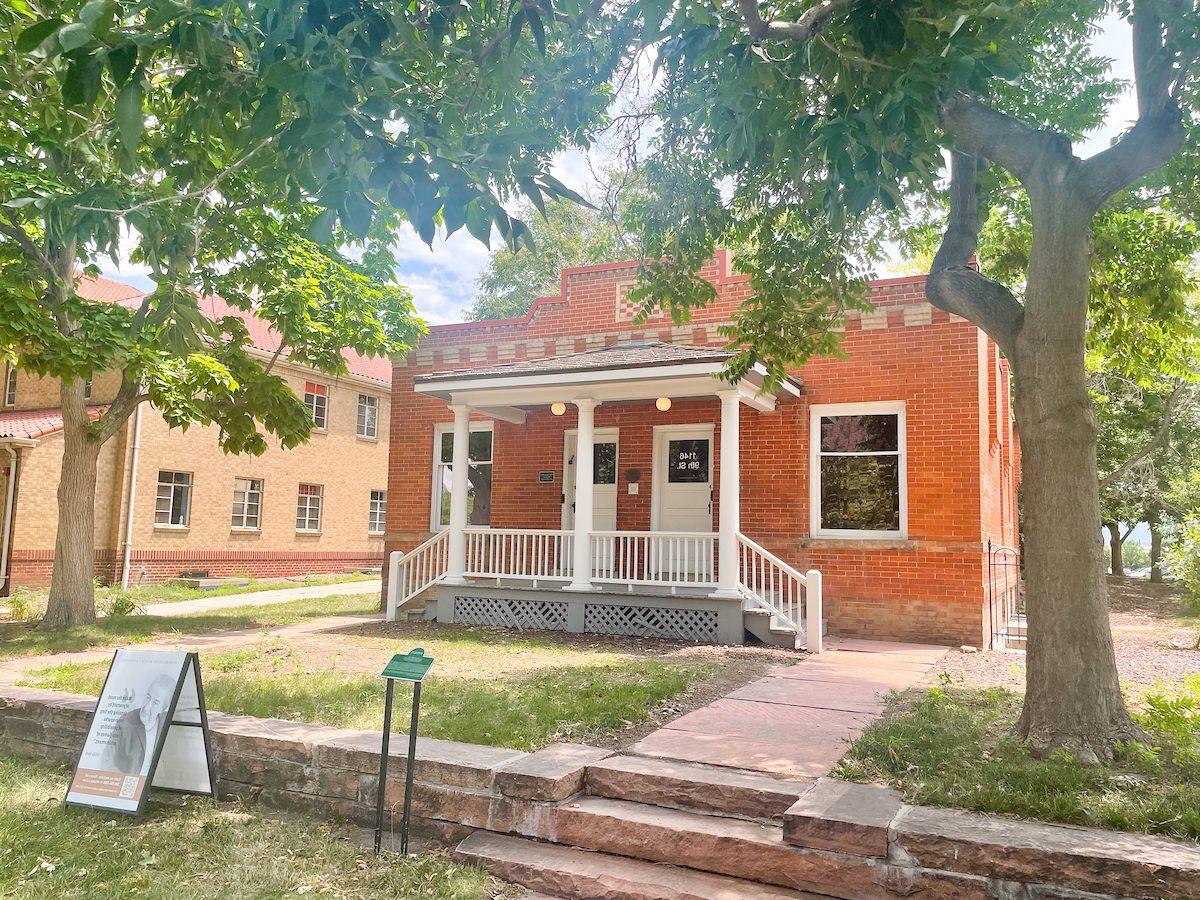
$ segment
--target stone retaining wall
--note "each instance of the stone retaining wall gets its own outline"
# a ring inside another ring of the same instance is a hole
[[[955,811],[907,806],[888,789],[819,779],[783,816],[782,823],[739,838],[750,822],[640,806],[642,818],[612,819],[612,802],[580,797],[588,770],[613,754],[608,751],[576,744],[558,744],[534,753],[423,738],[418,740],[414,811],[418,827],[455,841],[478,829],[534,838],[653,859],[652,847],[678,841],[675,862],[686,865],[696,851],[695,867],[759,880],[851,898],[866,884],[875,896],[1090,897],[1200,897],[1200,846],[1131,834],[1028,823]],[[258,801],[278,808],[302,810],[320,817],[372,823],[378,768],[379,733],[210,713],[219,795]],[[4,686],[0,690],[0,751],[70,764],[76,760],[95,702],[72,694]],[[407,740],[394,738],[386,798],[391,826],[399,827]],[[697,831],[696,822],[712,823],[707,832]]]

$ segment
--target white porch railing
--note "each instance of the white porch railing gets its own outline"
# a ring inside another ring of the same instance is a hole
[[[449,555],[448,531],[440,531],[406,554],[396,550],[390,556],[386,618],[390,621],[395,619],[397,610],[436,583],[446,572]]]
[[[490,528],[466,529],[466,557],[464,574],[468,576],[537,580],[542,579],[568,579],[572,578],[574,536],[572,531]]]
[[[592,565],[591,580],[598,583],[616,583],[628,585],[679,587],[716,587],[714,556],[718,537],[715,533],[675,532],[598,531],[591,533]]]
[[[820,571],[810,570],[806,575],[801,573],[744,535],[738,533],[739,587],[748,599],[757,606],[768,611],[784,625],[803,637],[806,650],[815,653],[821,652],[823,643],[821,580]]]

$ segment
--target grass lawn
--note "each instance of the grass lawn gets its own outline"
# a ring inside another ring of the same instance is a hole
[[[309,818],[282,821],[264,816],[251,807],[190,797],[155,798],[150,803],[145,821],[136,827],[127,816],[82,809],[65,809],[60,803],[69,776],[66,770],[0,757],[0,896],[28,898],[110,897],[141,896],[156,898],[213,897],[278,897],[286,895],[331,894],[342,897],[401,897],[416,900],[472,900],[495,897],[499,885],[480,870],[455,864],[440,853],[402,861],[393,856],[374,857],[373,853],[346,840],[338,829]]]
[[[44,631],[29,623],[0,623],[0,658],[72,652],[91,648],[145,642],[169,634],[194,634],[225,630],[265,627],[295,623],[307,619],[338,615],[363,615],[378,612],[378,596],[372,595],[340,595],[324,598],[311,598],[271,605],[237,607],[215,611],[177,616],[151,616],[135,615],[101,619],[92,625]]]
[[[423,634],[419,641],[436,662],[423,688],[420,734],[431,737],[531,750],[559,740],[586,741],[644,720],[652,710],[717,671],[716,663],[691,660],[663,661],[652,657],[489,631],[441,629],[442,639]],[[268,638],[251,648],[201,656],[204,687],[208,708],[237,714],[288,719],[375,731],[381,726],[383,687],[377,671],[398,647],[395,639],[357,643],[326,634],[305,643]],[[99,692],[108,663],[59,665],[30,673],[21,684],[92,695]],[[401,689],[398,709],[404,709],[406,692]],[[339,665],[342,655],[350,657],[350,665]],[[363,660],[376,662],[363,672]]]
[[[908,803],[952,807],[1060,823],[1094,826],[1200,840],[1200,675],[1192,675],[1180,685],[1159,688],[1142,698],[1138,720],[1151,739],[1150,745],[1125,745],[1114,763],[1088,767],[1061,753],[1043,761],[1032,758],[1008,731],[1019,713],[1020,697],[1001,688],[971,690],[935,688],[900,702],[896,712],[878,721],[853,746],[832,774],[847,780],[884,783],[899,789]]]

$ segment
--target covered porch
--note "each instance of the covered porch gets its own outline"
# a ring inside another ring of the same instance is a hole
[[[789,380],[775,391],[764,391],[765,371],[756,366],[734,384],[720,377],[731,352],[640,340],[568,355],[417,377],[413,390],[448,403],[454,425],[435,444],[435,476],[440,465],[448,489],[433,501],[435,534],[409,553],[393,553],[389,561],[388,617],[424,598],[429,612],[441,620],[607,633],[646,634],[738,644],[747,632],[768,642],[820,650],[821,632],[820,572],[800,573],[740,531],[740,417],[743,406],[763,415],[773,414],[781,395],[799,396],[802,386]],[[558,528],[545,528],[545,514],[521,516],[521,490],[536,491],[508,483],[509,521],[499,528],[491,521],[491,466],[483,483],[473,447],[473,431],[483,419],[504,423],[508,452],[546,461],[550,441],[561,441],[561,464],[535,473],[539,485],[557,484],[561,510]],[[622,432],[634,430],[653,435],[651,472],[622,465]],[[649,493],[649,529],[618,528],[617,505],[646,500]],[[624,427],[597,427],[597,409],[620,414]],[[695,400],[719,400],[719,412]],[[562,422],[556,430],[533,424]]]

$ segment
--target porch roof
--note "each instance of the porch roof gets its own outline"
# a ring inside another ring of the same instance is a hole
[[[720,378],[725,365],[735,354],[731,350],[673,344],[655,340],[620,343],[576,353],[418,376],[414,381],[414,390],[450,401],[467,403],[500,402],[515,406],[535,406],[576,396],[589,396],[599,401],[652,399],[659,396],[705,396],[734,387]],[[788,378],[777,392],[763,392],[766,370],[758,364],[737,384],[747,403],[764,408],[773,408],[775,393],[801,394],[802,384],[797,380]]]

